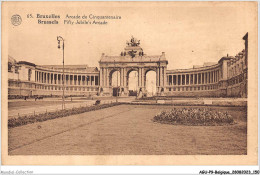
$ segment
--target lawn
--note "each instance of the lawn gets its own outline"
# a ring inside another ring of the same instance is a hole
[[[9,129],[9,154],[12,155],[239,155],[247,153],[247,125],[246,108],[242,107],[209,107],[217,111],[228,112],[235,118],[236,125],[214,126],[190,126],[161,124],[152,121],[154,115],[163,110],[167,110],[172,108],[171,106],[153,105],[120,105],[96,111],[93,111],[77,115],[31,124]]]

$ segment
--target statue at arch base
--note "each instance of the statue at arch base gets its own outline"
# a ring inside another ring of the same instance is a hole
[[[121,97],[125,97],[129,96],[129,93],[127,88],[123,87],[121,87],[120,90],[120,95]]]
[[[164,87],[161,87],[159,93],[160,96],[166,96],[165,89]]]
[[[143,88],[139,88],[139,90],[137,94],[137,98],[143,98],[144,96]]]

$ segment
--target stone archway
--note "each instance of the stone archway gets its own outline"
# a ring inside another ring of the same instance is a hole
[[[138,69],[134,68],[132,68],[128,70],[127,73],[126,85],[126,89],[128,93],[128,96],[137,96],[138,88],[138,77],[139,77],[138,73]]]
[[[121,87],[120,76],[120,69],[114,69],[110,71],[109,76],[109,86],[111,90],[112,95],[115,96],[120,96]]]
[[[144,54],[143,50],[140,46],[140,41],[132,37],[131,42],[128,42],[125,48],[124,52],[121,52],[120,56],[107,56],[103,53],[100,62],[99,60],[100,68],[100,86],[103,91],[99,93],[102,95],[112,95],[111,78],[112,80],[111,73],[116,70],[120,71],[120,96],[128,96],[129,91],[128,90],[129,73],[134,70],[138,72],[138,88],[137,92],[139,97],[142,97],[145,93],[145,80],[147,71],[151,71],[152,70],[156,72],[156,89],[157,95],[163,95],[165,87],[167,82],[166,75],[167,66],[168,62],[165,57],[165,53],[163,51],[161,55],[152,56],[148,56]]]
[[[144,82],[145,84],[144,83],[145,87],[145,96],[153,96],[157,95],[157,85],[158,87],[157,83],[158,83],[156,79],[157,75],[156,74],[156,69],[147,69],[147,71],[145,73],[145,78]]]

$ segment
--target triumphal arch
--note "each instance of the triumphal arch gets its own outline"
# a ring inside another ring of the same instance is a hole
[[[112,96],[114,87],[112,85],[112,74],[116,71],[120,71],[119,83],[119,87],[117,87],[118,95],[121,96],[128,96],[129,92],[129,75],[131,71],[138,71],[138,85],[137,92],[140,97],[147,93],[146,86],[146,76],[147,72],[152,71],[156,71],[156,91],[157,95],[164,95],[165,89],[167,82],[166,72],[167,68],[168,61],[166,59],[164,52],[160,55],[149,56],[145,54],[143,50],[140,46],[140,41],[133,37],[132,37],[130,41],[127,41],[126,46],[123,52],[118,56],[108,56],[103,53],[101,58],[99,62],[100,68],[100,95],[105,95]]]

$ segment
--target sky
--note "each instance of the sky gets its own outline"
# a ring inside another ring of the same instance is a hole
[[[244,48],[244,42],[242,38],[247,32],[251,33],[254,29],[253,23],[256,19],[253,13],[254,7],[251,2],[206,2],[202,3],[196,2],[119,2],[110,3],[102,2],[97,3],[93,2],[83,2],[79,3],[63,2],[48,2],[41,4],[38,2],[20,2],[7,4],[7,8],[3,11],[3,16],[7,22],[5,27],[8,32],[5,37],[8,38],[8,54],[18,61],[28,61],[40,65],[49,65],[62,64],[62,51],[57,48],[57,36],[62,36],[65,40],[65,64],[79,65],[86,64],[92,67],[99,67],[98,63],[102,53],[112,56],[119,56],[126,45],[126,41],[133,36],[139,40],[146,55],[160,55],[165,52],[168,63],[168,69],[181,69],[190,68],[194,65],[201,65],[205,62],[216,62],[222,57],[228,54],[234,56]],[[66,14],[71,15],[89,16],[89,14],[98,15],[114,15],[121,16],[121,20],[108,20],[108,25],[67,25],[63,24]],[[50,25],[38,24],[36,14],[53,14],[60,15],[59,25]],[[13,26],[9,21],[14,14],[19,14],[22,18],[22,23],[18,26]],[[32,14],[34,18],[27,18],[27,14]]]

